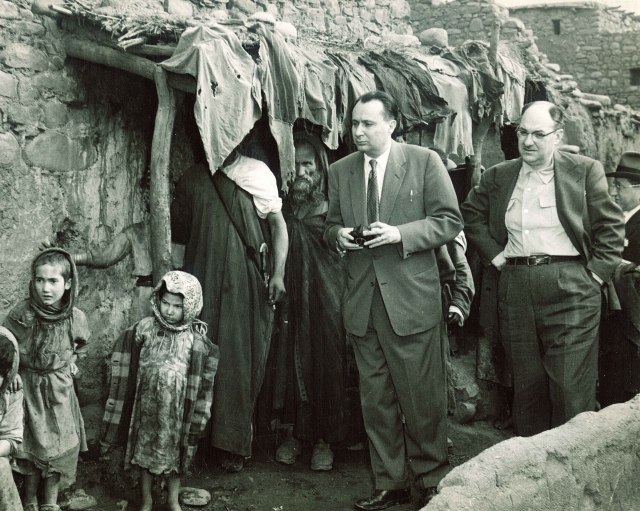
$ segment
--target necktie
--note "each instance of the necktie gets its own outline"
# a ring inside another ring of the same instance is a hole
[[[371,170],[369,175],[367,191],[367,213],[369,225],[379,220],[379,201],[378,184],[376,166],[377,168],[377,161],[373,159],[370,160]]]

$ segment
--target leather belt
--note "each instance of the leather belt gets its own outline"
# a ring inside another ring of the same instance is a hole
[[[555,263],[560,262],[578,261],[583,258],[580,256],[561,256],[539,255],[533,255],[526,257],[519,257],[507,258],[506,263],[508,265],[518,265],[535,266]]]

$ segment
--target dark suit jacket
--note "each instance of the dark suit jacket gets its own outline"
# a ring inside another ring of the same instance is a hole
[[[462,222],[454,189],[444,166],[436,153],[425,148],[392,142],[383,183],[380,206],[380,222],[399,227],[402,239],[401,243],[347,252],[348,279],[343,311],[345,328],[350,333],[363,337],[366,331],[376,279],[394,331],[397,335],[404,336],[426,331],[436,325],[442,318],[439,276],[434,250],[454,238],[462,230]],[[331,248],[335,247],[338,231],[343,227],[354,227],[367,223],[364,160],[363,152],[356,152],[333,164],[329,172],[329,210],[325,225],[324,240]]]
[[[588,269],[596,274],[606,282],[610,282],[616,268],[620,262],[624,237],[624,225],[621,209],[609,198],[606,180],[602,166],[598,161],[582,156],[557,151],[554,156],[556,202],[559,219],[572,243],[584,259]],[[501,163],[486,170],[479,185],[472,190],[461,208],[465,222],[465,234],[476,247],[483,262],[487,265],[503,250],[508,240],[508,234],[505,222],[506,209],[523,163],[520,158]]]
[[[622,259],[632,262],[636,264],[640,264],[640,210],[631,217],[625,225],[625,246],[622,255]]]

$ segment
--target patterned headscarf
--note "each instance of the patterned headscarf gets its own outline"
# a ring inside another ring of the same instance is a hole
[[[185,272],[179,271],[170,271],[162,277],[160,281],[154,289],[151,301],[154,314],[158,322],[166,329],[170,331],[177,332],[186,330],[193,326],[201,333],[205,336],[207,328],[207,324],[197,319],[202,309],[203,305],[202,288],[197,278]],[[183,319],[181,323],[177,325],[171,325],[164,319],[160,312],[161,291],[163,291],[163,284],[167,292],[183,296]]]

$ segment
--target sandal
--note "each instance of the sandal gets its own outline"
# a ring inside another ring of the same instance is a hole
[[[47,504],[45,505],[41,505],[39,509],[41,510],[39,511],[60,511],[60,507],[58,505],[54,504]]]
[[[299,441],[292,436],[288,436],[282,443],[277,450],[275,458],[278,462],[289,465],[294,463],[301,450],[301,446]]]
[[[29,504],[25,504],[23,507],[23,511],[39,511],[39,507],[37,503],[31,503]]]

